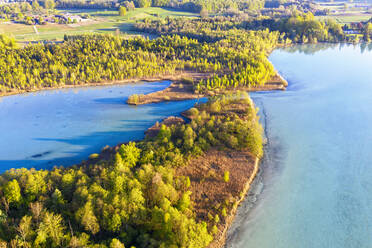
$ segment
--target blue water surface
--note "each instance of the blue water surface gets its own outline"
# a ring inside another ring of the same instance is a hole
[[[9,96],[0,98],[0,172],[13,168],[25,167],[50,168],[56,165],[70,165],[78,163],[87,158],[90,154],[99,152],[106,145],[112,146],[120,143],[144,138],[144,131],[156,122],[173,115],[178,116],[184,111],[192,107],[199,100],[191,100],[134,106],[126,105],[126,99],[133,94],[144,94],[164,89],[170,85],[169,81],[141,83],[111,86],[88,87],[59,90],[49,90],[33,93]]]
[[[268,140],[268,148],[264,176],[264,189],[257,204],[249,214],[245,216],[228,247],[253,248],[372,248],[372,58],[371,45],[320,45],[307,45],[275,50],[270,57],[271,62],[289,82],[288,90],[284,92],[256,93],[252,95],[254,101],[261,109],[261,114],[265,113],[266,132]]]

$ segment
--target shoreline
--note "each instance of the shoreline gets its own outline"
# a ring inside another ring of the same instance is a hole
[[[215,248],[232,248],[233,241],[239,238],[239,232],[242,225],[253,208],[257,206],[259,200],[258,197],[260,197],[263,192],[264,188],[264,175],[265,171],[264,168],[267,161],[266,155],[259,161],[259,169],[255,177],[252,181],[249,188],[246,193],[244,198],[241,202],[236,211],[234,218],[229,227],[226,233],[225,242],[220,246]],[[264,153],[268,152],[265,148]]]
[[[134,94],[129,97],[126,104],[135,105],[140,105],[147,104],[164,102],[169,101],[180,101],[194,99],[211,96],[224,94],[231,93],[238,90],[243,91],[251,92],[264,91],[285,90],[289,83],[278,73],[280,72],[275,71],[276,74],[262,86],[252,87],[239,87],[211,93],[196,93],[193,88],[193,81],[210,76],[205,74],[188,74],[188,76],[194,76],[189,79],[185,79],[184,76],[180,76],[179,79],[172,80],[172,82],[170,86],[162,90],[143,95]]]
[[[178,71],[179,73],[159,75],[146,77],[134,78],[121,80],[105,81],[72,85],[67,85],[52,87],[44,87],[31,90],[20,90],[0,93],[0,98],[8,96],[35,93],[42,91],[53,90],[59,90],[81,88],[105,86],[124,85],[132,83],[142,82],[172,81],[170,86],[162,90],[147,94],[139,97],[143,97],[140,102],[135,104],[127,102],[127,104],[134,105],[138,105],[163,102],[168,101],[180,101],[212,96],[209,94],[195,93],[190,86],[191,82],[185,82],[187,79],[198,80],[209,77],[212,73],[201,73],[190,71]],[[239,90],[251,92],[279,90],[285,90],[289,83],[276,71],[276,75],[262,86],[258,86],[253,88],[249,87],[241,87],[223,92],[218,94],[228,93],[232,91]],[[189,88],[184,89],[184,85]]]
[[[6,92],[0,92],[0,98],[3,97],[22,94],[30,93],[34,93],[42,91],[53,90],[59,90],[68,89],[81,88],[101,86],[123,85],[132,83],[141,82],[141,81],[145,82],[168,81],[174,81],[179,80],[186,77],[192,77],[192,78],[200,76],[209,76],[209,73],[200,73],[189,71],[177,71],[173,74],[166,74],[153,76],[134,78],[129,79],[119,80],[108,81],[108,80],[97,82],[79,84],[71,85],[67,85],[52,87],[45,87],[29,90],[21,90]]]
[[[253,172],[252,172],[250,176],[244,185],[243,192],[242,190],[241,195],[238,201],[236,201],[230,213],[226,218],[226,219],[222,233],[219,234],[211,243],[208,247],[209,248],[221,248],[226,247],[226,243],[229,239],[228,235],[231,228],[232,227],[236,217],[241,204],[247,199],[247,196],[251,190],[252,189],[254,188],[253,185],[257,177],[257,176],[260,172],[260,159],[256,157],[255,159]]]

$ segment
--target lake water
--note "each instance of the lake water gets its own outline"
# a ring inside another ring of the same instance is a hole
[[[241,223],[226,247],[243,248],[372,248],[372,57],[371,46],[335,45],[311,45],[276,50],[271,54],[270,59],[276,68],[289,82],[288,90],[284,92],[256,93],[252,95],[255,102],[265,113],[266,133],[268,139],[267,156],[264,165],[263,181],[264,187],[257,204],[249,213],[240,219]]]
[[[169,102],[136,106],[130,106],[125,103],[130,94],[144,94],[164,89],[170,85],[169,81],[162,82],[141,83],[111,86],[88,87],[60,90],[49,90],[33,93],[10,96],[0,98],[0,172],[13,168],[27,167],[50,168],[55,165],[69,165],[80,162],[85,159],[91,154],[100,152],[103,147],[107,145],[111,146],[132,140],[141,140],[144,136],[144,131],[156,122],[173,115],[178,116],[182,112],[192,107],[198,100],[192,100],[176,102]]]

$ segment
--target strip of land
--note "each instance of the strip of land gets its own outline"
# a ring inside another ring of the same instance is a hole
[[[189,71],[178,71],[173,74],[165,74],[153,76],[133,78],[122,80],[107,81],[93,82],[80,82],[76,84],[72,85],[53,86],[49,87],[43,87],[32,89],[27,90],[17,89],[13,89],[12,91],[4,92],[0,92],[0,97],[5,96],[15,95],[25,93],[29,93],[47,90],[65,89],[74,88],[89,87],[98,86],[119,85],[138,82],[143,81],[147,82],[168,81],[172,81],[177,82],[184,78],[193,78],[198,79],[210,77],[210,73],[197,73]],[[191,98],[186,98],[189,99]]]
[[[211,75],[204,73],[184,73],[173,77],[172,83],[170,86],[163,90],[151,93],[144,95],[135,95],[134,99],[130,97],[127,102],[128,104],[137,105],[156,103],[167,101],[181,101],[185,100],[194,99],[211,96],[222,93],[230,93],[236,90],[249,91],[247,92],[260,91],[285,90],[288,84],[286,80],[281,77],[279,73],[278,73],[267,82],[263,85],[259,85],[254,87],[243,87],[235,88],[232,90],[228,89],[221,92],[219,91],[203,93],[196,93],[193,86],[195,82],[206,78]]]

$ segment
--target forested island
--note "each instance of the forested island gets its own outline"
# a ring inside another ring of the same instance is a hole
[[[145,19],[135,24],[135,30],[155,34],[160,37],[151,40],[140,37],[129,38],[118,35],[66,35],[62,43],[21,45],[5,35],[0,35],[0,96],[44,89],[136,81],[143,79],[152,80],[184,75],[174,87],[188,94],[185,98],[208,96],[208,102],[196,106],[183,114],[189,121],[169,119],[151,128],[143,141],[127,143],[103,150],[101,154],[92,154],[87,162],[69,167],[56,167],[52,170],[12,169],[0,176],[0,244],[4,247],[107,247],[115,248],[130,247],[142,248],[149,247],[222,247],[225,233],[234,216],[237,207],[247,191],[258,169],[258,162],[263,154],[263,135],[257,112],[246,91],[285,88],[285,82],[277,73],[266,57],[274,48],[297,43],[332,42],[349,41],[340,25],[331,20],[317,21],[312,13],[297,12],[290,16],[278,18],[266,17],[245,18],[228,15],[188,19],[170,18],[156,20]],[[261,8],[264,2],[254,1],[248,6],[245,1],[179,1],[176,5],[175,1],[136,1],[135,6],[142,7],[153,4],[157,6],[187,7],[196,12],[209,11],[215,13],[224,12],[237,6],[250,12]],[[156,100],[136,95],[131,96],[128,101],[131,105],[168,100],[177,100],[177,92],[173,99],[166,95]],[[57,5],[71,7],[87,2],[57,1]],[[275,86],[264,88],[271,82],[276,82]],[[103,2],[101,7],[113,6]]]

